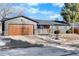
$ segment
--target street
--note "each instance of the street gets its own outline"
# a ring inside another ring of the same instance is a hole
[[[54,47],[33,47],[29,48],[20,48],[14,49],[4,50],[0,50],[0,56],[73,56],[71,55],[75,56],[78,56],[79,55],[79,51],[73,51],[75,50],[71,51],[73,50],[67,50]]]

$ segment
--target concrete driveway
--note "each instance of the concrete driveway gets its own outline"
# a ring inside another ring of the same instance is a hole
[[[14,49],[4,50],[0,50],[0,56],[70,56],[74,55],[74,56],[78,55],[79,57],[79,51],[75,51],[62,49],[54,47],[32,47],[30,48],[20,48]]]

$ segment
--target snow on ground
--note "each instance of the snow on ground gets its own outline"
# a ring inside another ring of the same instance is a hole
[[[19,40],[28,41],[29,42],[36,43],[38,40],[38,44],[40,40],[42,43],[42,41],[46,41],[47,40],[48,43],[46,43],[46,47],[38,47],[24,48],[11,49],[5,50],[0,50],[0,56],[9,56],[7,55],[12,56],[61,56],[62,55],[63,56],[72,55],[76,56],[74,55],[79,55],[79,50],[73,47],[67,46],[63,46],[58,44],[57,42],[61,42],[61,40],[59,40],[49,39],[49,37],[43,36],[37,36],[40,38],[38,38],[34,36],[34,37],[20,36],[14,36],[16,37],[12,36],[9,38],[15,38],[13,39]],[[47,46],[51,46],[52,47],[47,47]],[[5,38],[7,38],[6,36]],[[44,38],[45,40],[43,40]],[[17,38],[18,39],[16,39],[16,38]],[[49,43],[49,41],[50,41],[50,42]],[[2,43],[1,42],[1,44],[2,44]]]
[[[42,36],[38,35],[37,37],[41,40],[43,40],[47,41],[47,45],[45,42],[44,46],[45,46],[58,47],[59,48],[69,50],[79,50],[79,46],[78,48],[79,44],[79,40],[78,39],[73,41],[73,40],[72,38],[71,42],[66,42],[62,41],[66,39],[59,38],[58,40],[57,40],[50,38],[52,37],[46,36]],[[69,34],[70,36],[72,35],[70,34]],[[67,35],[66,34],[66,36],[67,36]],[[71,46],[72,45],[74,46]],[[76,47],[76,45],[77,45],[77,46]]]
[[[62,39],[57,40],[53,39],[49,38],[51,37],[46,36],[42,36],[38,35],[39,36],[27,36],[29,37],[25,36],[5,36],[2,38],[13,38],[15,40],[21,40],[29,42],[35,44],[33,43],[39,44],[43,44],[45,46],[57,47],[61,49],[72,50],[79,50],[79,48],[67,46],[62,44],[60,44]]]
[[[74,51],[62,49],[53,47],[32,47],[30,48],[20,48],[7,50],[0,50],[0,56],[63,56],[67,55],[65,56],[70,55],[76,55],[76,54],[79,55],[79,52],[79,51]],[[78,53],[78,54],[77,54],[77,53]]]
[[[0,46],[3,46],[7,44],[1,40],[0,41]]]

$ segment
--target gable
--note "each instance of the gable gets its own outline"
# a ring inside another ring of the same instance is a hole
[[[36,22],[25,18],[23,17],[17,17],[19,18],[15,18],[4,22],[10,23],[17,24],[36,24]]]
[[[1,22],[6,21],[13,20],[19,18],[24,18],[37,23],[38,22],[28,17],[24,16],[15,16],[17,17],[10,18],[6,18],[3,20],[1,20]]]

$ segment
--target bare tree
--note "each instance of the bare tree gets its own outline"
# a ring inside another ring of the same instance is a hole
[[[17,16],[21,16],[24,15],[24,11],[25,13],[24,9],[20,8],[18,11],[18,12]]]
[[[2,27],[2,35],[4,35],[5,25],[5,20],[9,17],[11,17],[12,12],[13,14],[13,8],[12,10],[10,6],[12,5],[10,4],[0,4],[0,16]]]
[[[5,21],[8,17],[9,18],[16,16],[22,16],[24,13],[24,11],[21,7],[20,9],[16,8],[15,7],[13,3],[6,3],[8,4],[3,3],[5,4],[0,4],[0,16],[2,27],[2,35],[4,35],[5,27]],[[14,6],[14,7],[13,8],[13,6]]]

